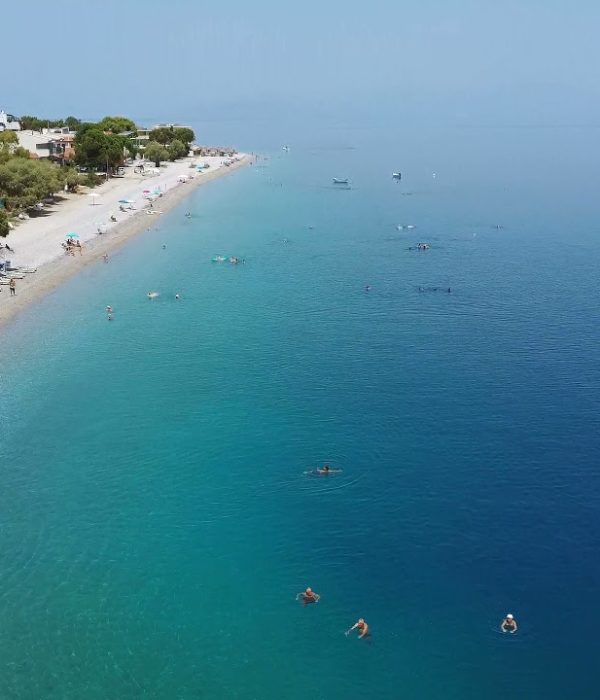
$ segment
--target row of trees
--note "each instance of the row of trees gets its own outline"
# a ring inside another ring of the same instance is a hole
[[[79,119],[73,116],[70,116],[64,119],[54,119],[56,120],[42,119],[28,115],[24,115],[19,118],[20,126],[25,130],[41,131],[45,128],[57,128],[68,127],[73,130],[76,130],[81,123]]]
[[[189,147],[179,140],[175,140],[165,146],[155,141],[149,141],[144,150],[144,156],[153,162],[158,167],[162,161],[168,160],[173,161],[188,155]]]
[[[81,181],[81,176],[72,168],[62,168],[46,160],[30,160],[28,151],[24,157],[18,153],[11,154],[6,160],[0,162],[0,199],[4,208],[0,208],[0,237],[5,237],[10,232],[9,215],[21,210],[27,209],[42,200],[64,189],[74,189]]]
[[[160,127],[151,131],[149,135],[150,140],[166,146],[177,140],[189,147],[189,146],[194,140],[195,136],[193,130],[186,127]]]
[[[152,130],[149,135],[150,139],[144,150],[145,157],[152,161],[158,166],[161,161],[169,160],[174,161],[188,155],[191,144],[195,137],[193,130],[185,127],[174,127],[162,127]]]

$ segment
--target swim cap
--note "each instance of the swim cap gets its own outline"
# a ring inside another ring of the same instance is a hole
[[[506,618],[510,620],[514,619],[512,614],[507,614]]]
[[[364,620],[363,618],[359,618],[358,623],[360,624],[364,624]]]
[[[313,590],[309,587],[308,586],[305,592],[307,593],[311,593],[312,591]]]

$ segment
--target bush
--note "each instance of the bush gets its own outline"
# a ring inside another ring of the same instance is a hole
[[[6,211],[0,209],[0,237],[6,237],[10,233],[10,229],[8,217]]]
[[[90,172],[84,176],[83,181],[86,186],[91,187],[95,187],[100,184],[101,180],[102,182],[104,178],[100,178],[95,172]]]

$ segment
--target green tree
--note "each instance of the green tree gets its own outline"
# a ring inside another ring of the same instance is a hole
[[[192,129],[185,127],[179,127],[174,129],[174,138],[180,141],[189,147],[189,145],[194,141],[195,137],[194,131]]]
[[[6,211],[0,209],[0,237],[6,237],[10,232],[10,228],[9,224],[8,215]]]
[[[179,140],[175,139],[167,146],[170,161],[174,161],[180,158],[187,156],[189,151],[188,147],[185,144]]]
[[[15,132],[6,130],[7,131],[0,132],[0,162],[6,162],[14,153],[16,148],[18,148],[18,138]]]
[[[140,150],[137,145],[133,143],[131,139],[126,139],[124,145],[125,155],[130,158],[135,159],[136,155],[138,154]]]
[[[17,135],[14,131],[8,130],[0,132],[0,146],[10,146],[18,144],[18,139]]]
[[[161,127],[152,130],[149,135],[150,140],[156,142],[160,144],[165,145],[169,144],[175,138],[174,131],[172,127]]]
[[[108,165],[109,169],[121,164],[124,159],[124,150],[127,140],[118,136],[106,134],[95,125],[82,124],[74,140],[75,162],[80,165],[88,167],[104,167]]]
[[[76,192],[80,184],[83,184],[84,179],[73,167],[69,167],[61,170],[61,176],[64,182],[67,187],[68,191],[72,192]]]
[[[81,120],[73,116],[69,116],[64,120],[65,126],[69,127],[69,129],[74,130],[76,131],[80,124],[81,124]]]
[[[62,183],[58,166],[45,161],[36,161],[19,158],[12,158],[0,166],[0,198],[4,198],[7,209],[11,210],[29,207],[46,197],[61,189]]]
[[[110,132],[113,134],[119,134],[125,132],[136,131],[138,126],[129,118],[118,116],[107,116],[99,122],[98,126],[101,130]]]
[[[152,161],[159,168],[161,161],[169,159],[169,152],[164,146],[157,142],[153,141],[149,141],[144,151],[145,157]]]

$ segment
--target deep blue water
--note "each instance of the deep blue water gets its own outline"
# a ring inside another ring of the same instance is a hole
[[[196,190],[188,201],[110,259],[70,281],[3,331],[0,407],[0,625],[2,698],[237,698],[241,700],[397,698],[463,700],[596,698],[600,567],[598,554],[600,359],[597,197],[599,179],[594,160],[599,132],[574,129],[438,129],[389,132],[345,127],[256,136],[269,157],[254,167]],[[373,630],[368,643],[342,634],[361,615]],[[304,608],[293,599],[308,584],[323,596],[319,604]],[[514,638],[499,634],[497,624],[511,611],[521,626]],[[312,479],[302,472],[327,461],[344,472]],[[239,255],[247,264],[234,267],[210,262],[214,254]],[[334,176],[351,178],[351,189],[332,187]],[[432,244],[426,253],[408,250],[420,240]],[[115,321],[106,323],[105,304],[115,307]],[[239,131],[241,145],[252,148],[249,134]],[[162,293],[153,303],[144,296],[152,288]],[[389,177],[398,168],[405,174],[400,184]]]

